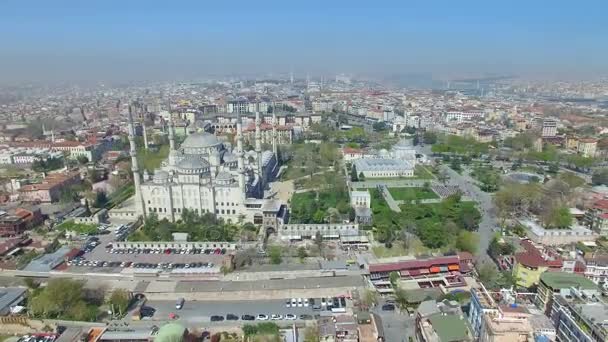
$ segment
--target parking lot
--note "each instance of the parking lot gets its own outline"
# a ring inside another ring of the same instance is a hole
[[[181,249],[164,250],[151,248],[141,249],[112,249],[112,244],[116,239],[117,232],[111,230],[110,234],[105,234],[90,238],[98,241],[96,248],[86,244],[82,248],[86,251],[80,258],[67,264],[71,269],[85,272],[116,273],[121,272],[124,267],[136,271],[157,271],[199,273],[217,273],[225,258],[226,249],[193,249],[189,250]]]
[[[272,320],[272,315],[280,315],[282,319],[275,319],[275,321],[283,322],[287,322],[286,315],[294,315],[294,321],[312,320],[319,315],[329,315],[331,312],[327,305],[321,305],[322,301],[321,298],[287,298],[283,300],[247,301],[224,301],[220,302],[190,301],[186,301],[180,311],[175,308],[176,301],[150,301],[146,302],[145,306],[154,308],[156,311],[151,319],[154,320],[168,320],[171,314],[176,314],[180,320],[191,322],[200,322],[211,323],[211,316],[221,316],[225,318],[229,314],[238,316],[238,320],[233,321],[237,324],[243,325],[242,319],[243,315],[250,315],[256,317],[261,314],[268,316],[269,320]],[[350,302],[343,298],[338,298],[339,306],[343,304],[350,306]],[[333,302],[333,298],[326,298],[325,303]],[[295,306],[290,305],[294,300]],[[309,306],[304,306],[307,301]],[[222,322],[227,323],[226,319]],[[286,306],[289,301],[289,307]],[[313,310],[313,306],[317,308]]]

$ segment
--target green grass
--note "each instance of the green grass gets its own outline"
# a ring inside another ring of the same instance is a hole
[[[425,166],[421,165],[416,165],[414,172],[414,178],[419,179],[427,179],[431,180],[436,178],[435,177]]]
[[[119,204],[123,202],[130,197],[134,195],[135,191],[134,185],[133,184],[129,184],[121,189],[121,190],[116,192],[110,196],[108,202],[105,206],[106,209],[110,209]]]
[[[162,162],[163,161],[168,158],[169,152],[169,145],[162,145],[156,152],[145,150],[143,147],[138,149],[138,154],[137,156],[139,165],[151,172],[160,167]]]
[[[60,231],[70,231],[75,232],[81,234],[85,234],[92,233],[97,231],[97,225],[91,224],[77,223],[72,220],[68,220],[55,227],[55,230]]]
[[[291,180],[302,177],[307,175],[305,169],[297,167],[290,166],[286,168],[286,169],[281,175],[280,179],[284,181],[287,180]]]
[[[432,199],[439,198],[433,191],[429,189],[421,188],[408,187],[406,188],[389,188],[389,191],[395,200],[409,201],[425,199]]]

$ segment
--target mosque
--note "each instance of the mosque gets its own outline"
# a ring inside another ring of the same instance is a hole
[[[203,132],[194,132],[188,135],[179,148],[176,147],[173,123],[169,125],[170,152],[167,160],[151,174],[146,171],[141,176],[137,163],[132,116],[130,111],[129,116],[129,136],[135,192],[132,207],[138,216],[156,214],[160,220],[165,218],[173,222],[179,219],[185,208],[199,214],[211,213],[227,221],[236,222],[249,222],[276,227],[285,211],[285,206],[275,199],[264,199],[264,190],[269,182],[273,180],[278,171],[276,131],[276,119],[273,128],[272,151],[263,151],[260,130],[260,115],[256,114],[255,151],[244,151],[242,121],[239,116],[237,122],[236,137],[237,145],[234,149],[230,143],[221,142],[214,134]]]

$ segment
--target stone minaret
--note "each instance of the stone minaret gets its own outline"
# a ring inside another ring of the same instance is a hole
[[[261,133],[261,129],[260,125],[261,125],[260,113],[256,111],[255,122],[255,150],[257,157],[257,171],[259,175],[260,179],[262,183],[262,189],[265,185],[264,184],[262,168],[262,148]]]
[[[147,131],[146,122],[146,113],[143,106],[140,103],[139,108],[140,112],[141,110],[141,120],[143,132],[144,146],[144,147],[146,151],[149,149],[149,145]]]
[[[237,114],[237,146],[238,168],[239,177],[238,179],[239,183],[239,187],[243,201],[246,197],[246,191],[245,168],[243,144],[242,120],[240,114]]]
[[[137,152],[135,140],[135,133],[133,121],[132,110],[131,104],[129,106],[128,117],[129,121],[128,126],[128,137],[130,145],[130,153],[132,164],[132,169],[135,191],[135,202],[137,214],[141,214],[145,221],[145,212],[143,199],[141,191],[141,181],[137,159]]]
[[[273,116],[272,135],[272,143],[273,153],[278,164],[278,160],[277,141],[277,131],[276,129],[278,124],[277,119],[276,113],[273,109]]]
[[[169,160],[169,165],[171,166],[175,166],[176,162],[176,157],[177,151],[175,147],[174,127],[173,120],[169,120],[169,141],[170,145]]]

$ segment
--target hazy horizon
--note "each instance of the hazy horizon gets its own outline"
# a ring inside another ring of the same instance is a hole
[[[555,77],[590,77],[608,73],[608,47],[605,43],[608,32],[604,17],[608,4],[597,1],[584,4],[556,1],[494,3],[478,1],[456,4],[446,1],[413,4],[397,2],[332,2],[310,1],[300,4],[291,4],[279,1],[258,3],[235,1],[225,4],[196,2],[112,1],[85,3],[74,1],[42,2],[44,1],[4,1],[0,6],[0,31],[3,37],[0,65],[1,84],[27,82],[176,80],[216,75],[240,75],[285,74],[291,71],[298,77],[344,73],[355,75],[386,77],[396,74],[429,73],[436,79],[491,74]]]

